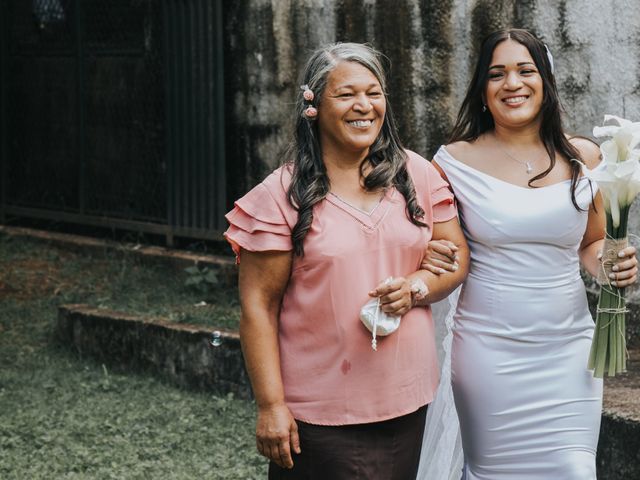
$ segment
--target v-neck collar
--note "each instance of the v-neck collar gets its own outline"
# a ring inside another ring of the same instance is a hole
[[[374,214],[375,210],[380,206],[385,196],[386,192],[383,192],[373,206],[370,211],[367,211],[358,207],[354,205],[350,202],[338,195],[332,192],[329,192],[329,196],[336,199],[341,202],[354,209],[370,217]]]
[[[373,209],[368,213],[363,210],[352,205],[343,199],[335,195],[330,194],[325,197],[327,201],[350,216],[360,224],[366,231],[374,231],[387,214],[391,206],[392,200],[396,193],[395,188],[388,188]]]

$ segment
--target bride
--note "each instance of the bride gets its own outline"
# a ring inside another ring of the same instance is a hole
[[[580,274],[580,266],[596,277],[604,235],[604,210],[597,186],[581,175],[583,169],[601,168],[598,146],[583,138],[570,138],[563,133],[551,55],[545,45],[526,30],[510,29],[491,33],[483,42],[474,73],[448,145],[441,147],[432,162],[451,186],[458,203],[460,217],[471,252],[470,272],[464,284],[449,300],[450,311],[445,316],[446,334],[442,343],[442,380],[435,400],[429,408],[418,478],[422,480],[537,480],[556,477],[568,480],[596,480],[596,456],[602,401],[602,382],[586,369],[594,326]],[[637,263],[633,246],[622,250],[611,282],[620,288],[636,282]],[[425,266],[436,273],[455,266],[455,251],[445,243],[431,243]]]

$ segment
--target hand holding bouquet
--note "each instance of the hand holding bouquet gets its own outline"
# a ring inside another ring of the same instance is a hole
[[[588,364],[588,368],[594,370],[594,377],[603,378],[605,371],[610,376],[626,371],[627,350],[626,345],[626,311],[624,289],[611,282],[609,275],[614,264],[619,260],[618,252],[627,246],[627,223],[630,207],[640,190],[640,122],[636,123],[615,116],[605,115],[603,127],[594,127],[594,137],[612,137],[600,145],[604,165],[585,174],[597,183],[603,199],[606,216],[606,237],[603,251],[601,272],[598,277],[601,288],[597,310],[595,330]]]

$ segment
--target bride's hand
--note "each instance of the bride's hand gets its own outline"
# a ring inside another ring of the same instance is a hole
[[[629,246],[619,252],[617,256],[621,259],[612,268],[612,272],[610,276],[612,285],[621,288],[631,285],[637,281],[638,263],[636,256],[636,248],[632,246]]]
[[[448,272],[446,271],[454,272],[458,269],[457,256],[458,247],[454,243],[447,240],[433,240],[428,242],[420,268],[427,270],[438,275]]]

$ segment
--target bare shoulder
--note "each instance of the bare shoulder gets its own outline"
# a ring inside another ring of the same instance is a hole
[[[587,168],[592,169],[600,163],[601,159],[601,153],[598,144],[586,137],[579,136],[567,137],[570,142],[578,151]]]
[[[445,145],[446,151],[453,157],[457,160],[463,163],[468,163],[468,159],[473,155],[474,149],[474,144],[466,141],[459,141]]]

